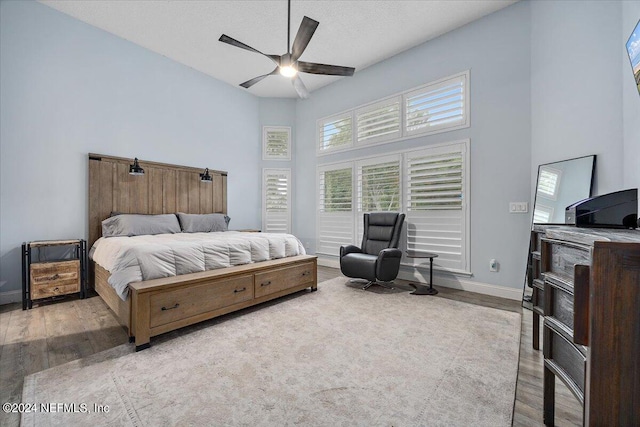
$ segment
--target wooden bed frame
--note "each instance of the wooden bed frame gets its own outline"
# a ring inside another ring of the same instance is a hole
[[[178,276],[131,283],[129,298],[124,302],[107,281],[111,273],[92,261],[90,265],[90,282],[128,332],[131,341],[135,341],[137,351],[149,347],[151,337],[308,288],[317,291],[317,260],[315,256],[302,255],[286,258]],[[89,248],[101,235],[101,222],[113,212],[147,214],[156,214],[182,212],[189,213],[227,213],[227,172],[208,170],[213,179],[211,183],[200,182],[200,174],[204,169],[143,161],[138,161],[145,171],[143,176],[133,176],[128,174],[131,159],[89,153]]]

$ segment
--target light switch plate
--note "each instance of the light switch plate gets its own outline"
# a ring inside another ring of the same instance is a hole
[[[510,202],[509,205],[509,213],[527,213],[528,211],[528,202]]]

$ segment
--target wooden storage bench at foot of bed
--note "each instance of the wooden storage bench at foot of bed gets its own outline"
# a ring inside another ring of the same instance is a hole
[[[179,276],[132,283],[130,284],[131,318],[130,336],[135,336],[136,351],[149,347],[151,337],[254,305],[308,288],[317,291],[317,260],[315,256],[302,255],[293,257]]]

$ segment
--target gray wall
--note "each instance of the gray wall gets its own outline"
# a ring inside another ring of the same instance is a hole
[[[623,184],[624,188],[640,188],[640,96],[636,88],[627,53],[624,47],[632,31],[640,18],[640,2],[636,1],[624,1],[622,4],[622,32],[621,36],[622,40],[622,82],[623,112],[623,137],[624,169]]]
[[[261,199],[260,187],[261,165],[260,105],[257,98],[145,49],[35,2],[1,1],[0,6],[0,122],[0,183],[1,195],[0,218],[0,281],[7,281],[0,289],[2,293],[20,288],[20,244],[30,240],[87,237],[87,153],[92,152],[171,163],[228,170],[228,208],[232,228],[259,228]]]
[[[528,240],[529,215],[508,214],[509,201],[528,201],[530,194],[531,155],[530,140],[530,34],[529,3],[521,2],[366,69],[315,92],[309,99],[298,101],[296,125],[297,154],[296,159],[296,200],[294,214],[294,231],[302,240],[315,242],[316,234],[316,165],[389,151],[429,146],[437,143],[470,138],[471,190],[471,230],[470,235],[472,280],[507,287],[522,287]],[[315,151],[315,126],[318,119],[470,68],[471,128],[418,138],[317,158]],[[498,273],[489,273],[490,258],[496,258],[502,266]]]
[[[622,12],[620,2],[604,1],[533,1],[531,5],[531,130],[532,189],[535,184],[535,174],[539,164],[547,163],[592,154],[597,154],[594,194],[601,194],[623,189],[623,156],[622,97],[620,63],[622,49],[620,23]],[[531,201],[535,194],[532,190]]]

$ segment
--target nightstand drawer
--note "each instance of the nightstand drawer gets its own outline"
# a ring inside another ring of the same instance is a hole
[[[80,284],[81,280],[79,260],[71,260],[67,261],[36,263],[31,264],[30,271],[31,299],[38,299],[59,295],[63,295],[71,293],[80,292]]]

